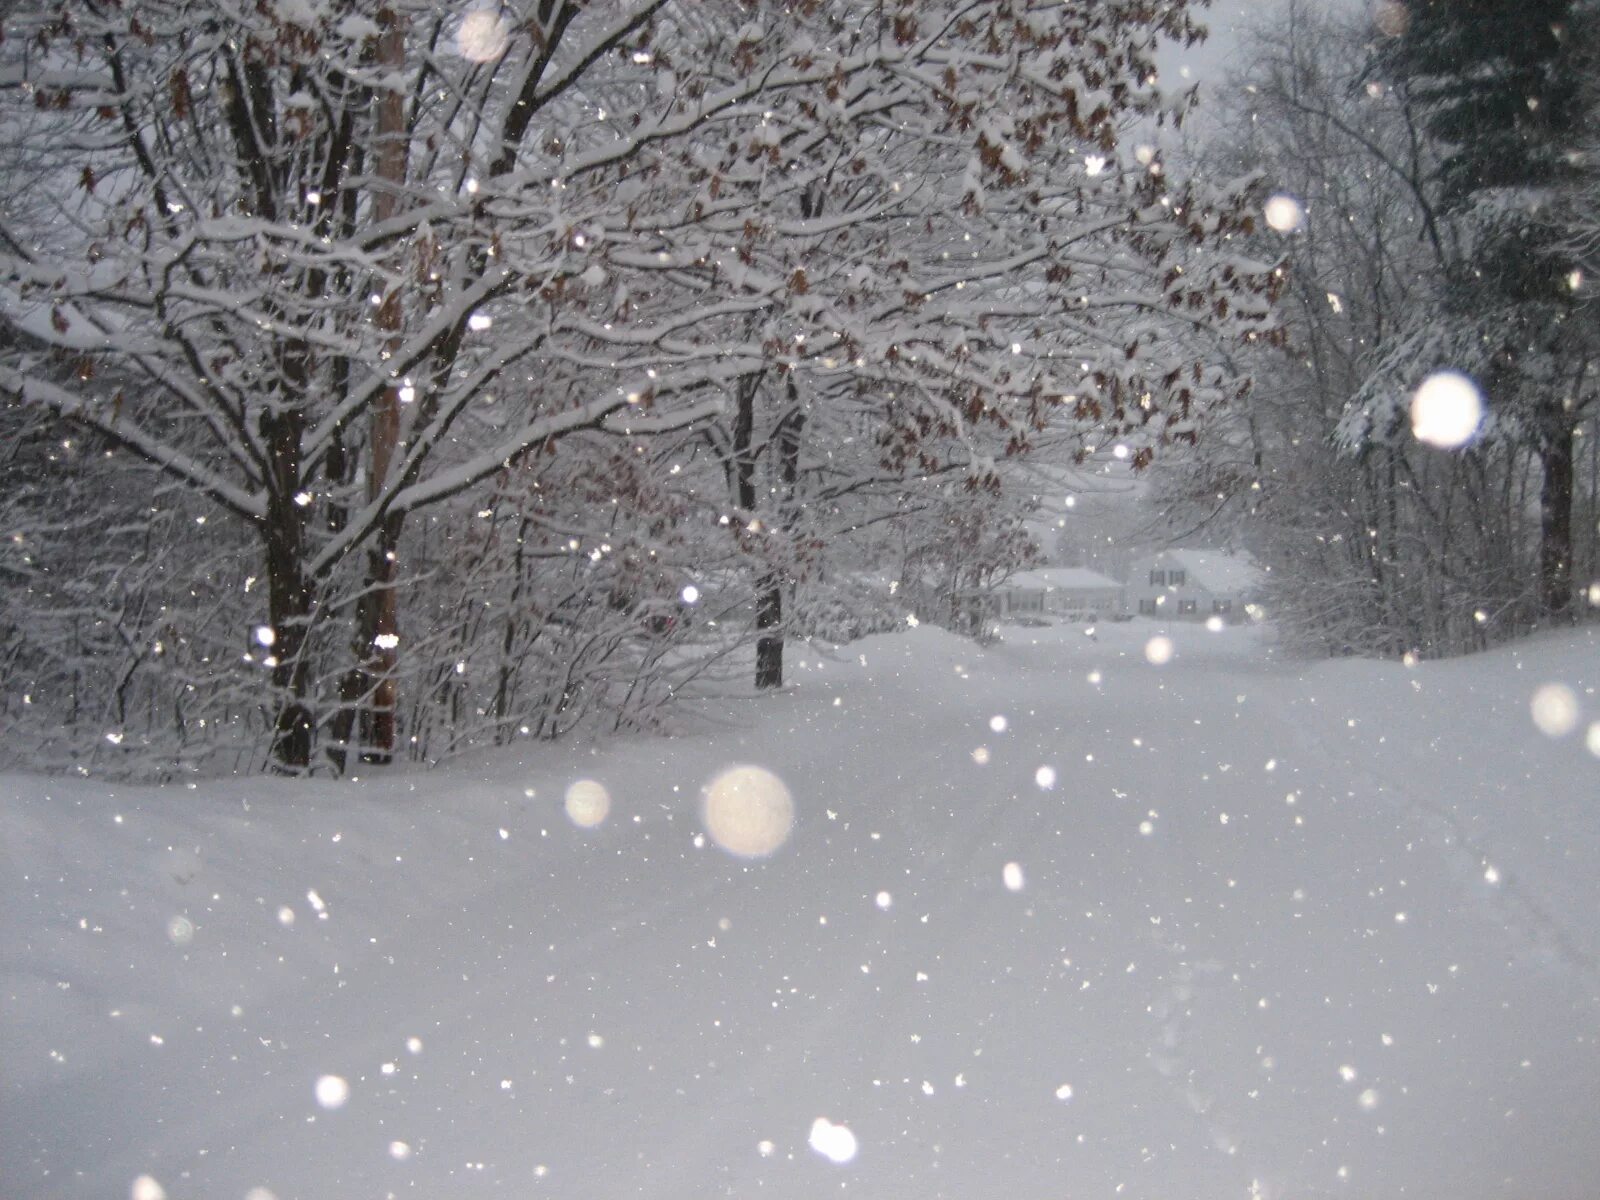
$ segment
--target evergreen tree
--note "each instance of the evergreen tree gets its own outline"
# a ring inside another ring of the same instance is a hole
[[[1585,6],[1572,0],[1414,0],[1388,25],[1395,35],[1378,48],[1377,73],[1403,86],[1424,110],[1426,131],[1444,147],[1437,175],[1444,208],[1467,216],[1475,238],[1452,280],[1446,304],[1460,312],[1490,318],[1502,334],[1487,350],[1485,379],[1493,401],[1532,449],[1541,465],[1540,601],[1549,617],[1564,617],[1572,603],[1574,432],[1593,393],[1589,364],[1595,340],[1573,316],[1574,269],[1571,232],[1563,222],[1560,196],[1578,183],[1584,167],[1578,145],[1584,129]]]

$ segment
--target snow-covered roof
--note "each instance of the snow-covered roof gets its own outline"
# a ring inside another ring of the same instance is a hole
[[[1083,590],[1087,589],[1120,590],[1121,585],[1112,579],[1086,568],[1064,567],[1036,569],[1019,573],[1008,578],[1003,586],[1020,589],[1057,590]]]
[[[1216,594],[1241,594],[1259,589],[1265,584],[1265,575],[1259,566],[1249,556],[1219,551],[1186,549],[1169,549],[1162,554],[1169,567],[1174,565],[1186,571],[1190,581]]]

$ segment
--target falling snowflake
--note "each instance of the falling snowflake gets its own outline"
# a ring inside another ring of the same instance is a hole
[[[334,1110],[342,1107],[349,1100],[350,1090],[348,1082],[342,1077],[330,1074],[319,1077],[315,1085],[315,1096],[318,1104],[325,1109]]]
[[[1420,441],[1440,448],[1451,449],[1462,446],[1472,438],[1480,426],[1484,411],[1482,396],[1474,382],[1458,372],[1442,371],[1428,376],[1413,395],[1410,411],[1413,435]]]
[[[1305,225],[1305,210],[1297,199],[1285,193],[1276,193],[1266,201],[1263,211],[1268,225],[1278,233],[1285,234],[1296,232]]]
[[[463,57],[474,62],[489,62],[499,58],[507,51],[510,31],[507,23],[496,9],[477,9],[464,16],[458,28],[456,37],[457,47]]]
[[[1541,686],[1535,692],[1530,703],[1531,716],[1536,727],[1545,735],[1552,738],[1565,736],[1575,729],[1579,721],[1579,702],[1576,693],[1564,684],[1552,683]]]
[[[730,768],[716,777],[705,789],[702,811],[707,832],[721,848],[742,857],[764,857],[772,854],[786,842],[792,829],[795,814],[792,796],[784,782],[771,772],[758,766],[743,765]]]
[[[835,1124],[825,1117],[817,1117],[811,1128],[808,1143],[813,1150],[836,1164],[844,1164],[853,1160],[858,1151],[858,1140],[849,1128],[841,1124]]]
[[[569,786],[565,794],[564,807],[569,819],[582,828],[595,828],[604,822],[609,813],[612,801],[608,791],[600,782],[588,779],[580,779]]]

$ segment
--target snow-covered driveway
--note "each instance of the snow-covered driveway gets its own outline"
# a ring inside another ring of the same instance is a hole
[[[735,723],[675,739],[552,749],[350,786],[243,780],[160,791],[0,777],[0,1193],[7,1197],[336,1200],[364,1197],[874,1197],[1357,1197],[1579,1199],[1600,1177],[1600,759],[1583,741],[1600,714],[1600,634],[1571,634],[1464,662],[1418,665],[1273,661],[1259,630],[1172,629],[1173,660],[1147,661],[1151,624],[1012,632],[985,650],[925,628],[791,663],[792,691],[742,708]],[[734,762],[760,764],[786,781],[798,811],[793,837],[772,858],[747,863],[709,844],[698,818],[701,786]],[[1533,726],[1529,698],[1545,683],[1565,684],[1579,711],[1572,733],[1550,738]],[[580,777],[605,785],[613,807],[597,830],[571,824],[561,797]],[[840,1164],[807,1145],[819,1117],[849,1128],[857,1152]]]

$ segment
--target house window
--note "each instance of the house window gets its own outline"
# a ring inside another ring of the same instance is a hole
[[[1167,572],[1167,583],[1174,586],[1183,586],[1186,582],[1186,571],[1181,569],[1177,569]]]
[[[1162,570],[1151,570],[1149,574],[1149,581],[1152,586],[1163,586],[1166,582],[1166,573]]]
[[[1213,614],[1226,614],[1230,612],[1232,607],[1232,600],[1221,599],[1213,601]]]
[[[1192,599],[1184,599],[1179,601],[1179,611],[1180,615],[1196,614],[1196,601]]]
[[[1141,599],[1139,602],[1139,611],[1141,615],[1157,615],[1157,602],[1153,599]]]

